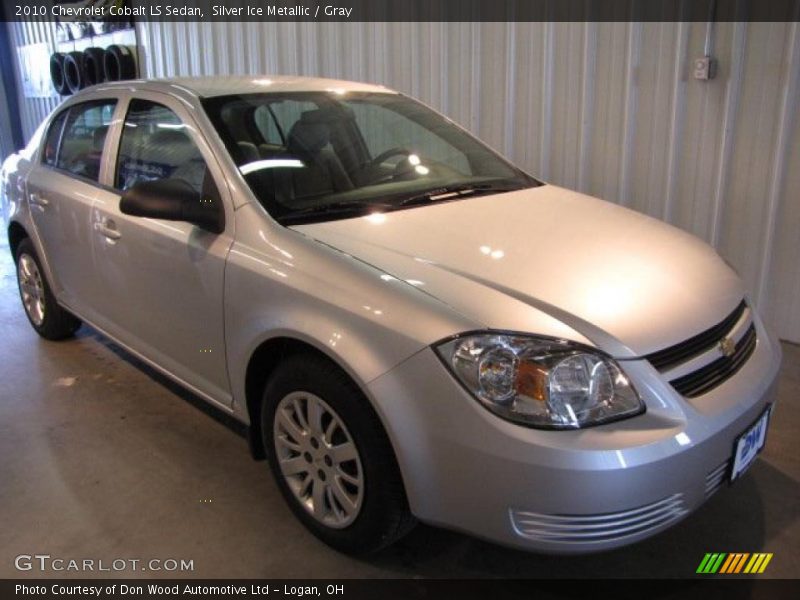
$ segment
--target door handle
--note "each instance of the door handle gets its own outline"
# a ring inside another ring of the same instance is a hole
[[[117,230],[115,225],[112,220],[107,220],[103,221],[98,221],[94,223],[94,229],[109,240],[113,240],[115,241],[121,238],[121,233]]]
[[[47,207],[51,203],[48,199],[42,196],[37,193],[31,193],[29,196],[29,200],[30,204],[43,208]]]

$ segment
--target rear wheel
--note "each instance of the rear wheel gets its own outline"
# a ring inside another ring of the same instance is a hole
[[[45,277],[31,239],[27,238],[22,240],[16,250],[17,277],[21,300],[28,320],[39,335],[50,340],[59,340],[72,336],[81,325],[81,321],[58,305]]]
[[[409,511],[399,470],[386,434],[372,408],[352,381],[335,365],[323,357],[304,354],[290,357],[275,370],[265,389],[262,408],[262,434],[268,461],[284,497],[295,514],[313,534],[334,548],[352,554],[366,554],[388,546],[408,532],[415,522]]]

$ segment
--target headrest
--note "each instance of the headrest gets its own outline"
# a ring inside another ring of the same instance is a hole
[[[108,125],[103,125],[96,128],[93,133],[93,148],[98,151],[102,151],[104,143],[109,127]]]
[[[301,121],[308,124],[318,124],[323,123],[328,124],[337,117],[331,110],[321,109],[313,109],[301,113],[300,120]]]
[[[260,158],[259,152],[256,146],[252,142],[240,141],[237,144],[242,164],[258,161]]]
[[[248,130],[246,122],[247,110],[239,103],[227,104],[220,112],[220,116],[234,140],[250,140],[252,136]]]
[[[304,155],[316,155],[330,140],[330,128],[325,119],[322,110],[315,110],[303,112],[300,119],[294,124],[288,135],[287,148],[290,153]]]

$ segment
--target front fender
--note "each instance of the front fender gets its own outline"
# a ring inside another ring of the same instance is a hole
[[[225,281],[225,310],[226,348],[236,416],[246,421],[245,379],[248,363],[254,352],[264,341],[278,337],[297,339],[317,348],[337,363],[364,389],[372,381],[421,349],[443,338],[461,331],[480,328],[479,324],[461,315],[429,295],[371,266],[300,234],[268,222],[258,209],[249,205],[237,211],[237,240],[229,253]]]

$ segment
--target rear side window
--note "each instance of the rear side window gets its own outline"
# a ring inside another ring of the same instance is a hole
[[[116,100],[104,100],[84,103],[71,107],[68,112],[55,159],[55,167],[93,181],[99,181],[102,153],[105,140],[116,104]],[[44,153],[47,161],[47,146]]]
[[[185,125],[172,110],[160,104],[144,100],[132,100],[126,117],[120,142],[115,187],[120,190],[127,190],[138,182],[170,178],[182,179],[190,184],[198,193],[202,192],[206,171],[206,164],[199,149],[191,138]]]
[[[69,111],[65,110],[58,115],[52,122],[49,128],[47,135],[42,159],[45,164],[52,166],[56,166],[57,155],[65,120]]]

